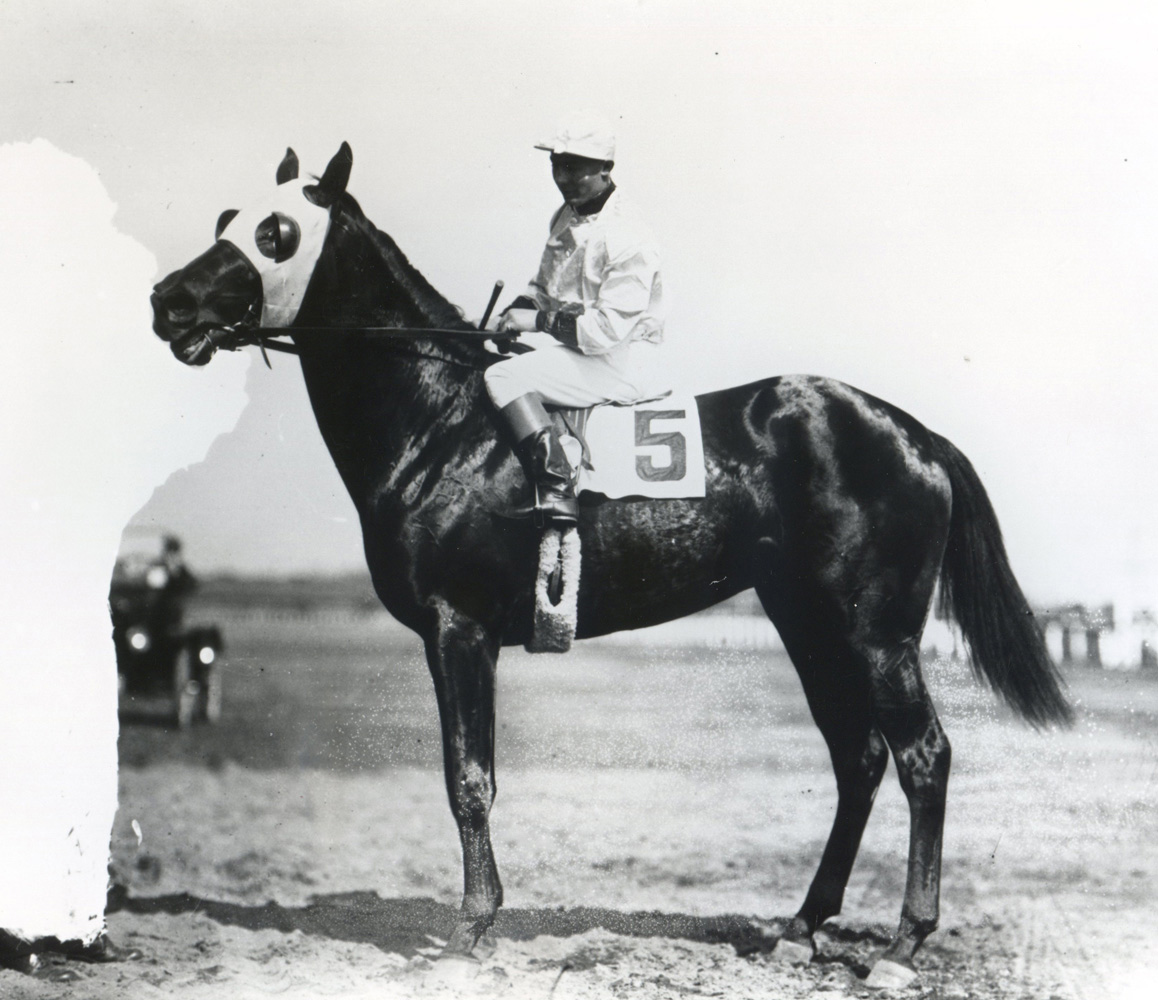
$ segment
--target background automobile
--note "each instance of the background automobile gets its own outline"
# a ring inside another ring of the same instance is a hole
[[[112,576],[109,598],[118,668],[121,712],[146,710],[161,702],[169,719],[182,729],[197,721],[212,723],[219,720],[222,706],[221,654],[224,645],[219,628],[209,625],[186,627],[184,620],[186,598],[196,589],[196,581],[184,563],[180,541],[173,535],[158,531],[134,530],[125,533]]]

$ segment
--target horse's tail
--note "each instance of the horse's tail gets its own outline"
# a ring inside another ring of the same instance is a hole
[[[967,458],[948,440],[933,433],[933,443],[938,459],[949,475],[952,489],[952,508],[949,534],[941,571],[941,609],[957,621],[970,651],[974,673],[988,683],[1009,705],[1034,726],[1041,727],[1052,723],[1069,725],[1074,715],[1062,689],[1063,681],[1046,648],[1044,638],[1009,563],[997,518],[980,478]]]

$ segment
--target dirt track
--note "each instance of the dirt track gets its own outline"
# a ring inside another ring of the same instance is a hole
[[[134,998],[505,996],[510,997],[836,997],[868,994],[860,980],[898,917],[909,820],[894,774],[886,776],[845,901],[845,914],[828,925],[817,960],[800,970],[769,963],[751,916],[775,924],[795,911],[817,863],[836,800],[825,751],[783,654],[602,641],[586,643],[566,658],[506,652],[500,665],[499,797],[491,824],[506,891],[495,953],[467,980],[443,985],[427,960],[448,929],[461,886],[457,838],[442,789],[433,697],[415,642],[380,619],[356,626],[232,623],[226,717],[216,732],[175,733],[137,720],[122,730],[121,806],[114,838],[115,872],[121,886],[109,923],[115,941],[143,952],[141,960],[107,966],[57,965],[39,980],[0,972],[0,997]],[[946,833],[941,927],[918,956],[922,979],[904,995],[952,998],[1108,998],[1152,996],[1158,941],[1158,678],[1082,671],[1069,675],[1081,720],[1072,732],[1037,735],[1014,722],[959,664],[933,662],[926,672],[955,751]]]

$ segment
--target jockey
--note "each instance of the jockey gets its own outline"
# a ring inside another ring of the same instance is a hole
[[[526,290],[500,316],[497,333],[545,332],[555,339],[546,346],[489,366],[484,376],[488,394],[511,431],[520,460],[535,487],[535,507],[550,523],[565,525],[577,522],[576,469],[572,468],[544,404],[579,409],[607,402],[630,404],[654,395],[659,385],[658,349],[663,336],[662,293],[658,254],[653,237],[610,178],[615,158],[615,139],[606,122],[588,113],[564,124],[550,141],[535,147],[550,152],[553,180],[565,199],[552,218],[549,237],[536,275]]]

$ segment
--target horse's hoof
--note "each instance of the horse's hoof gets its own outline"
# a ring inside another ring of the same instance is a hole
[[[902,989],[912,985],[918,979],[918,973],[913,967],[886,959],[882,959],[876,962],[865,981],[865,985],[870,989],[891,990]]]
[[[497,950],[497,939],[492,928],[488,928],[480,937],[475,946],[472,952],[473,956],[480,960],[485,961],[491,958]]]
[[[81,949],[75,953],[74,957],[85,962],[98,963],[107,963],[129,961],[139,961],[144,957],[143,953],[139,948],[118,946],[111,941],[107,934],[101,934],[93,943]]]
[[[782,936],[777,942],[771,953],[772,960],[784,964],[792,966],[804,966],[810,964],[813,956],[813,949],[811,945],[786,939]]]
[[[449,987],[462,986],[474,980],[481,970],[481,962],[475,957],[455,954],[441,956],[433,962],[430,970],[424,978],[427,983]]]
[[[84,977],[76,970],[67,966],[47,965],[31,973],[35,978],[52,983],[64,984],[80,982]]]
[[[0,949],[0,967],[27,975],[32,975],[42,968],[42,961],[36,953],[25,953],[21,954]]]

